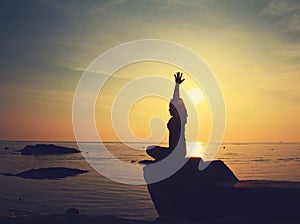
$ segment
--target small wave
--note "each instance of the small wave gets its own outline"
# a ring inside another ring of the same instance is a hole
[[[256,159],[252,160],[249,161],[253,162],[268,162],[272,160],[269,159]]]
[[[280,159],[276,159],[279,161],[300,161],[300,158],[278,158]]]

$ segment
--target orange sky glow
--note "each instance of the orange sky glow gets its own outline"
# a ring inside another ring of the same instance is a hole
[[[214,73],[223,92],[226,108],[226,127],[224,142],[300,142],[300,78],[299,5],[290,1],[257,1],[227,5],[221,1],[215,6],[212,1],[187,2],[181,1],[167,2],[153,1],[110,1],[115,3],[97,3],[85,6],[50,3],[38,5],[46,12],[40,24],[32,24],[39,18],[31,18],[24,12],[24,23],[22,27],[28,27],[32,36],[25,36],[20,25],[15,32],[8,28],[7,34],[1,41],[4,51],[1,69],[0,99],[1,103],[0,120],[0,140],[34,140],[57,141],[74,141],[72,122],[72,106],[75,89],[83,72],[96,57],[105,51],[122,43],[139,39],[153,38],[173,41],[193,50],[206,62]],[[123,67],[112,75],[100,93],[95,106],[95,120],[98,131],[104,141],[119,141],[113,129],[111,118],[112,103],[119,90],[127,83],[142,76],[158,75],[173,81],[173,74],[179,70],[174,66],[156,62],[140,62]],[[165,133],[162,142],[166,142],[168,134],[166,127],[169,117],[168,106],[169,102],[158,97],[146,97],[137,102],[131,109],[129,116],[130,127],[135,135],[142,139],[151,134],[150,122],[153,117],[160,117],[152,128],[154,132],[161,130]],[[184,98],[188,111],[193,107],[199,115],[199,122],[195,123],[191,116],[186,127],[187,141],[195,141],[208,142],[212,121],[209,100],[205,96],[205,92],[194,82],[190,75],[183,71],[186,79],[181,88],[188,93],[188,98]],[[172,99],[173,85],[163,87]],[[7,20],[7,28],[14,25],[13,20]],[[60,25],[56,26],[50,22],[51,17]],[[200,129],[200,134],[195,136],[196,129]]]

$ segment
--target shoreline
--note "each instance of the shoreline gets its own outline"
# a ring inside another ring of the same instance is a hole
[[[252,215],[240,214],[232,216],[218,216],[204,219],[200,220],[195,220],[183,219],[182,217],[172,216],[159,217],[153,221],[142,220],[121,218],[117,216],[111,215],[88,215],[80,214],[82,215],[68,214],[51,214],[47,215],[36,215],[20,217],[0,217],[0,224],[37,224],[41,223],[46,224],[95,224],[103,223],[108,224],[177,224],[194,224],[198,223],[205,224],[237,223],[250,224],[272,224],[270,223],[293,224],[300,223],[300,217],[294,217],[276,218],[269,216],[259,215]]]

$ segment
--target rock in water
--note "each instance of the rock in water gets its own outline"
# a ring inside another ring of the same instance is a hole
[[[146,165],[155,163],[155,161],[153,160],[142,160],[137,162],[140,164]]]
[[[70,208],[65,211],[65,214],[72,215],[79,215],[79,209],[78,209],[74,207],[72,208]]]
[[[81,152],[78,150],[73,148],[69,148],[60,146],[57,146],[53,144],[37,144],[35,145],[29,145],[25,146],[22,150],[20,150],[22,155],[44,155],[59,154],[63,154],[76,153]]]
[[[74,176],[82,173],[86,173],[89,171],[83,170],[70,168],[60,167],[51,167],[49,168],[45,168],[33,169],[21,172],[16,174],[6,173],[2,173],[2,175],[9,176],[15,176],[24,178],[41,180],[42,179],[57,179],[64,178],[70,176]]]

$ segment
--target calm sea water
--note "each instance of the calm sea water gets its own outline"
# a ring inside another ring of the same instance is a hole
[[[2,216],[63,213],[67,208],[74,207],[80,209],[81,214],[96,215],[114,215],[125,218],[148,220],[153,220],[158,216],[152,202],[146,186],[131,186],[114,182],[102,176],[92,169],[81,154],[34,156],[23,156],[17,151],[28,145],[36,144],[40,142],[9,142],[5,141],[0,143],[0,172],[4,173],[8,172],[15,173],[34,168],[49,167],[60,167],[77,168],[90,171],[90,172],[72,177],[56,180],[33,180],[0,175],[0,215]],[[292,181],[300,182],[300,143],[226,143],[219,152],[216,159],[221,159],[230,167],[240,180],[269,180]],[[143,143],[130,143],[133,148],[137,148],[142,150],[133,150],[120,143],[106,143],[113,154],[122,160],[135,165],[140,166],[137,162],[144,159],[149,159],[144,151],[147,144]],[[68,142],[46,142],[63,146],[77,148],[77,144]]]

